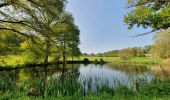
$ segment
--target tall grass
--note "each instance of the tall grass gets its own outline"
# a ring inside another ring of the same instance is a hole
[[[145,96],[156,97],[161,97],[165,96],[166,97],[170,96],[170,82],[169,80],[165,81],[163,81],[156,79],[149,81],[146,79],[140,79],[134,82],[134,80],[130,80],[132,84],[131,84],[130,88],[129,86],[125,84],[120,84],[122,83],[114,79],[115,83],[114,86],[110,86],[108,80],[99,78],[87,78],[89,79],[84,78],[80,79],[74,77],[77,77],[72,74],[72,75],[67,76],[67,74],[63,74],[58,76],[57,78],[51,77],[47,78],[45,73],[40,76],[35,76],[34,75],[35,79],[31,77],[27,79],[21,81],[17,81],[17,79],[13,78],[10,76],[6,74],[0,75],[0,94],[1,98],[10,99],[8,98],[12,97],[19,98],[17,97],[37,98],[46,98],[55,97],[59,98],[66,97],[81,97],[86,96],[84,97],[92,98],[98,96],[109,96],[114,98],[119,97],[124,97],[122,98],[131,97],[133,98],[142,96],[147,97]]]

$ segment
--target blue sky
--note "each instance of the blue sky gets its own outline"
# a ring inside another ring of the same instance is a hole
[[[140,37],[132,38],[129,36],[135,36],[133,35],[143,33],[151,30],[150,29],[134,28],[132,30],[128,30],[126,25],[123,22],[123,18],[126,13],[130,11],[131,10],[125,8],[127,0],[68,0],[67,8],[66,9],[73,14],[74,19],[75,17],[75,22],[78,27],[79,25],[80,33],[80,39],[81,43],[80,46],[81,52],[86,53],[98,53],[107,51],[111,50],[120,49],[128,47],[138,46],[144,46],[152,43],[152,38],[153,34],[146,35]]]

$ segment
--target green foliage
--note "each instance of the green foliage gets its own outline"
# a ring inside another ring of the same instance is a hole
[[[0,91],[12,91],[14,88],[15,84],[12,84],[12,82],[15,81],[11,79],[13,78],[9,78],[11,77],[7,74],[0,74]]]
[[[25,52],[22,53],[27,56],[26,59],[28,59],[24,62],[27,63],[38,63],[39,62],[40,64],[40,60],[42,63],[41,59],[42,60],[43,57],[44,59],[44,47],[43,42],[40,37],[36,37],[35,35],[33,42],[32,39],[29,39],[20,44],[21,45],[21,49]]]
[[[152,45],[151,53],[155,56],[157,56],[163,58],[169,58],[170,56],[170,47],[169,42],[170,44],[170,38],[169,40],[170,36],[170,29],[166,29],[168,30],[162,30],[159,32],[155,34],[154,39],[155,42],[153,46]]]
[[[128,57],[126,58],[135,57],[145,57],[145,55],[149,54],[150,48],[151,50],[151,45],[147,45],[143,47],[131,47],[119,50],[114,50],[106,52],[105,52],[101,55],[104,57],[119,57],[123,58],[124,55],[124,59],[126,59],[125,55],[126,56]]]
[[[137,57],[143,54],[143,52],[142,48],[132,47],[134,48],[126,48],[120,51],[120,58],[124,59],[128,59],[133,57]]]
[[[132,5],[136,5],[135,8],[126,15],[125,14],[124,21],[128,26],[129,29],[133,28],[136,24],[137,27],[142,26],[144,28],[152,28],[153,30],[168,29],[170,25],[170,2],[168,0],[166,1],[162,1],[162,2],[158,0],[153,1],[153,0],[146,1],[142,0],[133,0],[132,4],[130,3]]]
[[[88,58],[84,58],[83,60],[85,63],[89,63],[89,59]]]
[[[11,54],[15,54],[20,52],[21,51],[19,47],[20,47],[20,43],[25,39],[18,35],[17,34],[4,32],[5,33],[1,33],[0,36],[0,55],[3,56]]]
[[[56,31],[58,34],[58,35],[55,39],[55,40],[57,44],[61,54],[62,54],[63,58],[63,61],[67,55],[68,58],[69,56],[73,58],[74,57],[76,57],[80,55],[81,54],[80,50],[78,46],[80,43],[79,37],[80,33],[79,29],[78,28],[74,23],[74,20],[71,14],[67,13],[64,13],[61,17],[62,20],[66,20],[66,22],[65,23],[61,23],[54,26]]]
[[[120,95],[129,96],[133,96],[134,94],[135,93],[126,86],[120,85],[116,87],[115,90],[115,95],[119,95],[122,96]]]
[[[105,52],[101,55],[103,56],[108,57],[119,57],[119,54],[120,50],[115,50],[111,51]]]
[[[169,81],[165,81],[155,80],[153,81],[149,84],[143,84],[140,88],[140,93],[148,96],[158,96],[156,97],[161,96],[166,96],[170,95],[170,91],[169,93],[170,89],[170,82]]]
[[[17,0],[2,0],[0,4],[7,4],[7,5],[0,7],[1,11],[0,10],[0,14],[2,17],[0,19],[0,32],[2,33],[0,39],[0,53],[6,55],[10,54],[9,53],[17,51],[19,54],[23,54],[27,56],[27,60],[26,63],[39,63],[43,61],[45,62],[43,63],[48,63],[49,56],[55,56],[57,60],[58,59],[59,59],[61,55],[65,55],[66,54],[73,57],[78,56],[80,55],[80,51],[78,47],[79,45],[79,31],[78,27],[74,24],[74,21],[72,15],[65,11],[66,0],[38,0],[34,1],[30,0],[29,1]],[[24,40],[22,39],[24,36]]]

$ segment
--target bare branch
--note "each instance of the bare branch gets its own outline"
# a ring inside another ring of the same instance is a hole
[[[129,36],[132,38],[133,38],[145,35],[155,32],[157,31],[155,30],[151,30],[153,31],[145,32],[147,33],[138,34],[134,36]]]

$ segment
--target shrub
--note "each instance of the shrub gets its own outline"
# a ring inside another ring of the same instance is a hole
[[[89,59],[87,58],[85,58],[83,59],[84,63],[89,63]]]
[[[152,82],[148,84],[144,84],[140,87],[140,91],[138,91],[142,94],[152,96],[166,96],[170,95],[170,81],[165,81],[156,80],[152,81]]]

